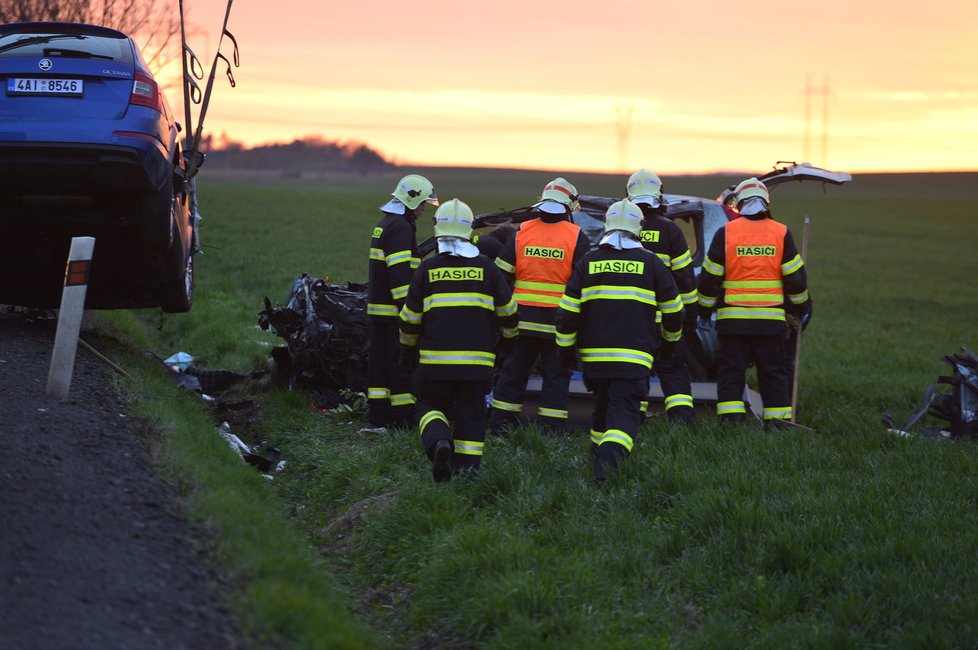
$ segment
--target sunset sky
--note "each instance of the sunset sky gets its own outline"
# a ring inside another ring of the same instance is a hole
[[[316,135],[332,140],[365,142],[397,163],[617,171],[646,167],[664,173],[768,169],[776,160],[796,160],[849,171],[978,170],[978,1],[936,0],[932,2],[827,0],[815,3],[769,3],[710,0],[565,2],[499,0],[488,4],[441,0],[332,2],[316,0],[236,0],[229,24],[240,45],[241,67],[234,71],[238,87],[231,89],[220,69],[204,128],[250,146]],[[185,0],[191,19],[203,31],[190,42],[209,68],[226,4],[219,0]]]

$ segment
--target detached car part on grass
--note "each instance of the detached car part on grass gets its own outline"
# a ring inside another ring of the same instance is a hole
[[[926,414],[945,421],[948,425],[941,425],[924,427],[919,434],[924,437],[940,439],[978,438],[978,356],[966,347],[962,347],[960,353],[944,356],[940,359],[953,368],[954,374],[950,376],[939,376],[928,388],[921,403],[902,425],[897,426],[889,413],[882,413],[882,421],[889,431],[904,436],[916,435],[912,428]],[[950,387],[948,391],[937,392],[941,385]]]
[[[332,285],[302,273],[294,282],[285,306],[273,308],[269,299],[265,299],[266,309],[259,314],[259,326],[270,329],[287,342],[272,352],[278,374],[293,385],[300,383],[325,391],[327,403],[339,402],[338,393],[343,388],[359,392],[366,392],[366,359],[369,352],[369,320],[366,315],[367,292],[365,284]],[[726,202],[730,195],[731,185],[716,199],[665,193],[666,216],[678,224],[686,237],[692,255],[695,274],[699,274],[710,243],[717,230],[739,214]],[[718,343],[715,326],[711,324],[695,330],[695,341],[687,332],[694,403],[715,405]],[[774,170],[759,177],[771,188],[789,181],[812,181],[840,185],[852,180],[848,173],[828,171],[805,164],[781,163]],[[579,199],[581,208],[571,216],[585,233],[592,247],[596,246],[603,230],[605,210],[618,198],[582,195]],[[481,237],[499,228],[513,228],[537,215],[529,205],[520,208],[477,215],[473,223],[474,234]],[[570,389],[572,397],[591,399],[578,372],[573,374]],[[436,240],[431,237],[419,243],[420,256],[425,257],[435,252]],[[540,391],[540,376],[531,375],[527,385],[529,401]],[[761,409],[760,396],[749,389],[747,399],[753,412],[759,416]],[[663,396],[657,379],[652,377],[650,399],[661,404]]]

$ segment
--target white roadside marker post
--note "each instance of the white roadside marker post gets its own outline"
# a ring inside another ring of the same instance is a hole
[[[76,237],[72,239],[65,275],[64,285],[46,391],[48,396],[60,400],[67,398],[72,378],[92,259],[95,242],[94,237]]]

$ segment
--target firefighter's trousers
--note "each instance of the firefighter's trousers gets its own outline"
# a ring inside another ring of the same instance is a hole
[[[494,387],[490,420],[490,431],[500,433],[518,423],[526,391],[526,385],[532,368],[538,357],[541,361],[542,385],[537,416],[537,422],[546,428],[561,432],[567,429],[568,412],[567,408],[570,373],[562,363],[554,337],[545,338],[521,334],[518,338],[514,351],[504,359]]]
[[[654,361],[653,370],[659,381],[664,397],[664,409],[669,418],[674,421],[692,422],[694,417],[693,402],[690,373],[688,369],[688,348],[684,337],[674,344],[675,353],[672,359],[662,360],[657,356]]]
[[[415,399],[411,391],[411,375],[399,366],[399,328],[397,319],[387,319],[371,318],[370,353],[368,359],[367,377],[368,383],[368,422],[373,427],[390,426],[404,428],[410,428],[414,426],[413,416]]]
[[[600,464],[604,466],[605,471],[613,471],[617,468],[619,460],[630,454],[642,422],[641,403],[648,395],[648,377],[636,379],[599,378],[586,378],[586,385],[594,394],[594,399],[590,432],[592,456],[595,462],[595,474],[597,478]]]
[[[745,374],[748,366],[752,360],[756,368],[759,387],[764,408],[763,417],[765,421],[775,419],[791,419],[791,413],[788,382],[786,371],[784,335],[720,335],[717,396],[717,414],[724,420],[742,420],[746,414],[744,395],[746,383]]]
[[[439,440],[445,439],[453,441],[452,470],[478,469],[483,455],[485,441],[486,413],[485,397],[488,390],[488,381],[435,380],[422,376],[420,380],[420,392],[416,409],[423,447],[429,459],[433,460],[434,445]],[[454,427],[449,423],[454,419]]]

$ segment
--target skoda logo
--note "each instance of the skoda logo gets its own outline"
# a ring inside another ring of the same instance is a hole
[[[51,69],[53,64],[51,60],[47,58],[43,58],[38,62],[39,67],[42,71],[46,71]]]

